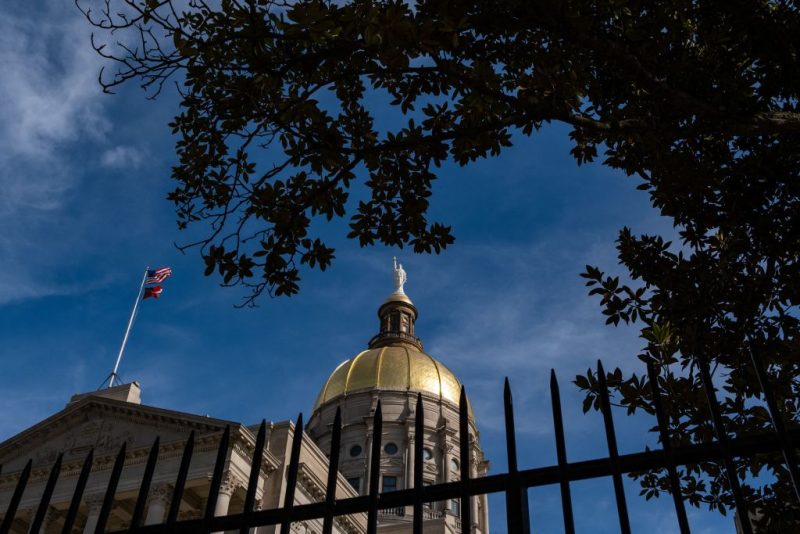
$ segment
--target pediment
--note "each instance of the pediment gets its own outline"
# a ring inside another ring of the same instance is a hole
[[[162,444],[185,441],[191,431],[195,430],[197,437],[223,430],[226,424],[239,425],[236,423],[168,410],[97,397],[88,397],[68,406],[63,410],[0,444],[0,463],[4,474],[22,469],[29,458],[33,458],[33,467],[49,467],[60,452],[64,452],[64,463],[82,461],[93,447],[96,457],[116,454],[122,444],[126,442],[128,451],[150,447],[158,435]]]

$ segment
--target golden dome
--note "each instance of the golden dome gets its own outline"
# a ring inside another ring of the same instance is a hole
[[[339,365],[326,381],[315,402],[313,411],[332,400],[358,391],[406,391],[421,392],[458,406],[462,384],[449,369],[432,357],[424,352],[421,340],[414,335],[417,310],[409,297],[404,293],[403,286],[407,279],[404,268],[394,259],[395,289],[379,308],[380,329],[378,334],[370,340],[368,349]],[[469,414],[472,418],[471,408],[468,403]]]
[[[314,406],[314,412],[320,406],[337,397],[364,390],[419,391],[450,402],[457,406],[459,402],[461,383],[449,369],[429,355],[406,342],[372,348],[365,351],[339,365],[329,377],[318,396]]]

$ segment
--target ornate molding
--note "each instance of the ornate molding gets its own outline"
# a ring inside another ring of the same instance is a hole
[[[166,505],[170,503],[173,493],[173,488],[172,484],[163,482],[153,485],[151,488],[149,496],[149,503],[155,503],[157,502]]]
[[[379,464],[382,467],[401,467],[404,463],[402,458],[385,458],[381,457]]]
[[[101,397],[87,396],[8,440],[0,450],[0,456],[13,455],[15,450],[30,449],[51,440],[54,436],[64,433],[68,435],[84,432],[88,434],[100,434],[95,427],[112,425],[121,419],[133,423],[152,427],[154,421],[159,423],[159,428],[186,431],[193,429],[204,433],[221,432],[224,428],[225,421],[138,405]],[[82,444],[78,438],[73,443],[80,449],[78,453],[93,446],[97,449],[117,450],[121,442],[114,443],[120,439],[127,440],[135,436],[135,431],[131,436],[95,435],[96,441]],[[67,446],[65,452],[73,447]],[[83,436],[87,439],[92,436]]]
[[[223,475],[221,484],[219,489],[219,493],[225,495],[232,496],[236,489],[245,487],[246,483],[237,476],[229,471],[226,471]]]
[[[249,443],[238,436],[233,440],[232,452],[236,454],[246,462],[250,466],[252,466],[252,460],[255,449],[255,443]],[[278,469],[278,461],[265,447],[262,454],[261,471],[266,478]]]
[[[365,469],[367,466],[366,460],[362,458],[358,458],[360,459],[346,460],[340,462],[340,471],[345,470]]]
[[[313,499],[324,500],[326,495],[325,484],[305,463],[301,462],[298,467],[298,480],[303,488]]]

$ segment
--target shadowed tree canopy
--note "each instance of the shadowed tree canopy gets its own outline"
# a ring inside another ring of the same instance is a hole
[[[248,1],[77,0],[96,32],[95,49],[115,64],[100,80],[107,91],[133,80],[155,96],[173,79],[180,94],[180,110],[171,125],[178,138],[173,201],[181,229],[193,223],[208,230],[198,243],[209,275],[218,272],[225,284],[249,287],[248,305],[264,292],[286,296],[298,292],[301,268],[327,268],[335,253],[318,235],[318,223],[343,218],[349,225],[349,235],[363,246],[377,243],[437,253],[455,240],[446,221],[432,223],[427,215],[432,184],[442,162],[463,165],[501,152],[517,136],[534,136],[548,122],[569,124],[573,155],[579,163],[596,160],[639,178],[654,207],[674,221],[679,241],[622,230],[617,244],[630,286],[592,266],[584,274],[610,323],[639,322],[646,345],[640,357],[658,366],[676,444],[703,441],[714,435],[699,385],[698,363],[710,364],[725,395],[722,415],[730,433],[771,429],[748,358],[754,350],[764,359],[787,425],[800,421],[797,306],[800,289],[799,156],[800,15],[795,3],[773,1],[461,0],[298,2]],[[781,532],[800,517],[781,457],[766,457],[739,464],[742,480],[748,473],[747,498],[762,510],[770,531]],[[685,468],[683,491],[694,504],[704,503],[724,513],[732,504],[727,481],[716,463]],[[633,412],[652,409],[648,377],[608,372],[618,402]],[[669,489],[665,475],[637,474],[647,498]],[[590,372],[575,381],[587,392],[586,409],[596,406],[597,378]],[[376,115],[392,106],[399,120],[378,126]]]

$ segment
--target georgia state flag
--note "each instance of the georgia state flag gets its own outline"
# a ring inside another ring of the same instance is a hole
[[[149,287],[145,288],[144,291],[143,300],[152,297],[158,299],[161,294],[163,290],[162,286],[158,285],[159,286]]]

